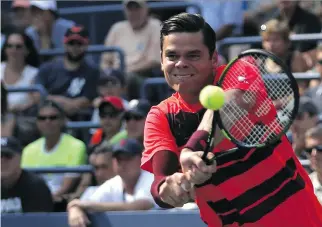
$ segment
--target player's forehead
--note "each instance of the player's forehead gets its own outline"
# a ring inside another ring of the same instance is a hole
[[[168,52],[184,53],[191,52],[208,52],[208,47],[204,44],[204,40],[203,35],[201,31],[192,33],[184,32],[172,33],[164,37],[163,48],[163,52],[167,53]]]

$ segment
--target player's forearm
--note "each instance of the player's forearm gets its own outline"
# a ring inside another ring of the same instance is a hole
[[[172,175],[173,174],[179,171],[179,163],[178,158],[173,152],[165,150],[166,151],[160,151],[155,154],[152,161],[154,174],[154,180],[151,186],[151,193],[157,205],[163,208],[173,208],[173,206],[163,202],[160,197],[159,192],[160,187],[165,181],[166,176]]]

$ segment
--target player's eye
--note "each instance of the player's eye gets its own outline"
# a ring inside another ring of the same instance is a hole
[[[199,60],[200,59],[200,55],[198,54],[189,54],[188,57],[189,60]]]
[[[179,57],[177,55],[173,54],[169,54],[166,56],[168,59],[168,60],[172,61],[177,59]]]

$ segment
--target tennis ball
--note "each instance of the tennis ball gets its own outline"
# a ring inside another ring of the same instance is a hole
[[[205,108],[213,110],[217,110],[221,108],[223,105],[225,101],[225,94],[222,88],[218,87],[219,86],[208,85],[202,89],[199,96],[199,99],[201,103]]]

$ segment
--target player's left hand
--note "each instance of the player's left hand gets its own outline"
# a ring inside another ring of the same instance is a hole
[[[217,166],[215,160],[212,164],[208,165],[202,160],[203,151],[199,151],[195,152],[190,150],[191,149],[184,148],[186,149],[183,149],[180,155],[180,162],[182,169],[183,172],[186,176],[189,181],[193,184],[201,184],[211,178],[212,174],[216,172]],[[208,156],[209,159],[213,157],[213,153],[209,153]]]

